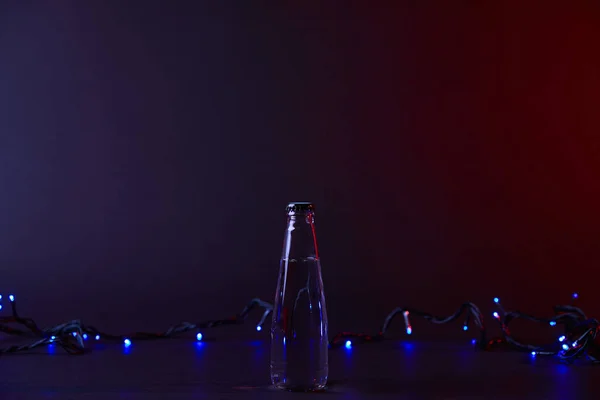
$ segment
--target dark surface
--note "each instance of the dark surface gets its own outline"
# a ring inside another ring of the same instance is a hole
[[[163,342],[137,342],[127,352],[119,345],[92,344],[92,352],[83,356],[67,356],[57,349],[52,355],[43,350],[41,354],[6,356],[0,365],[2,400],[33,399],[236,399],[288,399],[308,397],[359,399],[381,398],[388,399],[572,399],[598,398],[591,390],[593,381],[600,379],[600,368],[586,364],[567,366],[552,358],[531,358],[528,354],[475,352],[469,344],[407,341],[391,341],[379,344],[358,346],[351,350],[341,349],[330,350],[330,386],[327,392],[320,394],[300,394],[277,391],[269,387],[269,354],[266,341],[221,340],[198,343],[182,339]]]

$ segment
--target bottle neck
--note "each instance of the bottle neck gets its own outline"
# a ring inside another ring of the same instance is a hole
[[[287,220],[287,227],[284,240],[284,245],[282,258],[287,259],[313,258],[319,260],[318,248],[315,231],[314,213],[310,211],[305,212],[289,212]]]

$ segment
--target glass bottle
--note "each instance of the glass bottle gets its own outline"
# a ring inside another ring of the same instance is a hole
[[[287,227],[285,234],[274,305],[271,332],[271,381],[275,387],[292,391],[316,391],[324,389],[328,378],[328,322],[318,249],[315,233],[313,203],[295,202],[287,205]]]

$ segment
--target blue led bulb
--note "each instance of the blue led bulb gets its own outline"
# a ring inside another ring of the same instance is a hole
[[[352,347],[352,343],[349,339],[348,341],[346,341],[345,346],[348,350],[349,349]]]
[[[95,338],[95,340],[100,340],[100,335],[96,335]]]
[[[257,331],[261,331],[262,329],[263,328],[259,325],[257,325],[256,328]]]
[[[201,341],[203,337],[202,333],[197,333],[196,337],[197,341]]]
[[[128,347],[132,344],[131,340],[126,338],[125,340],[124,338],[124,344],[127,348]]]
[[[500,298],[496,297],[493,299],[494,303],[499,303],[499,299]]]

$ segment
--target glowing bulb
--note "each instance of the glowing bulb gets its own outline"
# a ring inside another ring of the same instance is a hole
[[[478,342],[477,341],[476,339],[472,339],[471,342],[472,345],[474,345]]]
[[[0,311],[2,309],[2,305],[0,303]]]
[[[464,325],[463,328],[464,331],[467,331],[468,330],[468,326],[466,325]]]
[[[562,336],[560,336],[558,340],[561,342],[563,342],[566,338],[564,335]]]
[[[564,351],[569,350],[569,346],[567,344],[563,344],[562,347]]]
[[[263,328],[259,325],[257,325],[256,328],[257,331],[261,331],[262,329]]]
[[[124,345],[127,347],[129,347],[132,343],[130,339],[125,339],[124,341]]]
[[[196,337],[197,341],[201,341],[203,337],[202,333],[197,333]]]
[[[496,312],[493,313],[494,318],[500,319],[499,318],[499,314]]]
[[[413,334],[412,333],[412,329],[410,326],[406,328],[406,333],[409,335]]]
[[[9,295],[9,299],[12,303],[15,299],[14,295],[10,294],[12,295]]]
[[[95,338],[95,340],[100,340],[100,335],[96,335]]]
[[[0,295],[0,300],[2,300],[2,295]]]
[[[56,339],[56,336],[51,336],[51,338],[50,338],[52,341]]]
[[[536,352],[534,351],[532,351],[531,354],[534,358],[536,356]]]
[[[493,299],[494,303],[499,303],[499,299],[500,298],[496,297]]]
[[[578,298],[578,293],[573,293],[572,297],[575,299]]]
[[[88,335],[84,333],[83,335],[82,335],[84,340],[87,340],[88,339]]]
[[[75,337],[77,336],[77,332],[72,332],[72,336]]]
[[[575,340],[572,344],[573,347],[576,347],[578,344],[577,340],[576,342]]]
[[[550,326],[555,326],[556,325],[556,321],[551,321],[549,322]]]
[[[346,341],[345,346],[348,350],[349,349],[352,347],[352,343],[349,339],[348,341]]]

